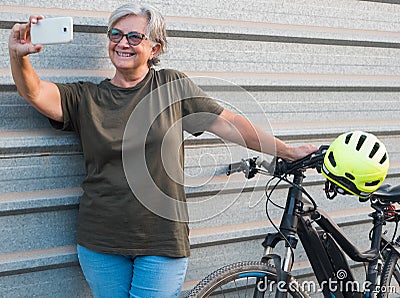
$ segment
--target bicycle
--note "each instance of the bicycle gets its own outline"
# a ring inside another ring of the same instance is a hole
[[[251,158],[229,165],[227,175],[242,171],[247,179],[251,179],[257,174],[273,175],[271,180],[278,179],[277,183],[268,191],[266,186],[266,211],[268,217],[268,204],[271,199],[271,195],[279,183],[284,181],[290,185],[279,228],[274,225],[276,232],[267,234],[263,242],[264,254],[260,261],[245,261],[227,265],[213,272],[199,282],[186,297],[279,297],[310,297],[306,286],[297,280],[291,273],[294,261],[294,252],[300,239],[318,283],[318,292],[329,298],[359,297],[370,298],[400,297],[400,236],[395,239],[398,224],[400,220],[400,213],[392,204],[400,202],[400,186],[383,185],[363,202],[369,200],[373,212],[368,215],[372,218],[372,228],[369,235],[370,247],[367,251],[360,251],[351,241],[337,224],[323,210],[319,209],[315,201],[303,187],[302,183],[307,169],[316,169],[320,174],[325,154],[329,146],[323,145],[315,152],[298,161],[288,162],[279,158],[268,164],[257,157]],[[366,268],[364,287],[360,289],[345,255],[354,261],[363,263]],[[383,231],[383,225],[392,221],[395,225],[393,235],[390,239]],[[285,245],[284,254],[274,254],[274,248],[282,241]],[[327,197],[332,199],[337,193],[332,186],[325,190]]]

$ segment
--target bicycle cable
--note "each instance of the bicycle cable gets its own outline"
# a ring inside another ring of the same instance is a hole
[[[395,224],[395,228],[393,234],[392,241],[394,244],[395,240],[397,233],[398,225],[398,221],[396,221]]]
[[[274,192],[276,188],[280,183],[280,182],[284,180],[281,177],[277,182],[273,187],[273,188],[269,190],[269,195],[268,193],[268,189],[271,183],[274,179],[279,178],[275,176],[273,176],[273,177],[269,179],[265,187],[265,193],[267,198],[267,202],[269,201],[276,207],[280,209],[284,209],[284,207],[274,202],[271,198],[272,193]]]
[[[291,251],[291,262],[294,263],[294,250],[292,246],[286,236],[284,235],[273,221],[269,213],[268,208],[268,203],[270,202],[275,206],[280,209],[284,209],[285,208],[275,203],[271,198],[271,196],[274,191],[277,187],[282,181],[286,180],[281,177],[273,176],[267,183],[265,188],[266,200],[265,207],[266,215],[270,223],[275,230],[280,234],[287,245],[287,247],[289,247]],[[277,178],[279,178],[279,179],[273,187],[268,194],[268,187],[272,181]]]
[[[317,210],[318,207],[317,204],[310,194],[307,191],[304,187],[294,183],[291,181],[287,179],[286,175],[281,179],[292,186],[296,188],[303,194],[308,198],[313,207],[313,209],[308,211],[308,212],[312,212],[316,210]]]
[[[284,209],[284,207],[274,202],[271,198],[272,194],[276,189],[281,182],[283,181],[296,188],[303,194],[307,197],[313,206],[313,210],[309,210],[308,212],[313,212],[311,211],[317,210],[317,205],[315,201],[307,191],[301,186],[290,181],[287,177],[287,175],[282,176],[272,176],[268,181],[265,188],[266,201],[265,205],[265,209],[267,218],[274,229],[280,234],[287,245],[290,249],[292,253],[291,254],[291,262],[294,263],[294,250],[290,242],[287,238],[274,223],[269,213],[268,208],[268,204],[271,203],[276,207],[280,209]],[[278,178],[279,179],[272,188],[268,192],[268,189],[273,180]]]

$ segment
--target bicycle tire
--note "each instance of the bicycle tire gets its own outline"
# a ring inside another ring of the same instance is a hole
[[[380,298],[396,297],[400,297],[400,264],[399,255],[395,251],[391,250],[388,255],[385,262],[382,270],[380,287],[376,290],[378,293],[377,297]]]
[[[218,297],[253,297],[254,290],[256,287],[256,279],[261,277],[263,282],[267,281],[267,283],[263,283],[259,286],[263,291],[259,293],[259,297],[275,297],[276,288],[272,287],[277,284],[277,275],[275,267],[261,262],[249,261],[247,262],[239,262],[221,267],[200,281],[191,291],[186,297],[189,298]],[[309,296],[300,286],[298,282],[293,277],[291,280],[291,289],[288,290],[288,297],[299,298],[308,298]],[[246,296],[242,296],[245,292],[246,292]]]

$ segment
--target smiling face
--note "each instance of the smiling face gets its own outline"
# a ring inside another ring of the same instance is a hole
[[[119,43],[109,41],[109,56],[117,71],[116,76],[122,75],[126,78],[127,76],[134,77],[140,76],[147,73],[149,69],[148,62],[151,59],[159,52],[160,48],[159,44],[154,45],[154,44],[151,40],[143,39],[141,43],[135,46],[131,46],[128,42],[125,35]],[[140,33],[146,34],[147,23],[147,19],[144,17],[133,15],[128,15],[117,21],[112,27],[115,28],[126,34],[133,31]]]

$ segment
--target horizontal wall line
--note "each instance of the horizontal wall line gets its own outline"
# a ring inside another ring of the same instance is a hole
[[[41,266],[37,266],[30,268],[17,269],[13,270],[0,272],[0,277],[25,274],[29,273],[36,272],[51,270],[64,268],[71,267],[79,266],[79,261],[74,261],[76,262],[70,262]]]
[[[257,34],[247,34],[231,33],[211,32],[187,31],[176,30],[168,31],[169,36],[174,37],[188,38],[207,39],[237,40],[249,41],[268,42],[290,43],[305,44],[328,45],[350,46],[359,47],[393,48],[400,48],[400,43],[380,42],[350,40],[348,40],[321,38],[296,37],[288,36],[259,35]]]
[[[315,133],[307,132],[309,133],[301,134],[289,135],[285,135],[273,134],[278,138],[285,141],[301,141],[306,140],[310,142],[317,140],[329,139],[336,138],[338,134],[335,132],[319,133]],[[211,139],[189,139],[184,141],[185,146],[207,146],[214,145],[212,146],[222,145],[227,143],[218,138]],[[400,130],[396,131],[388,130],[381,130],[379,131],[374,131],[373,134],[379,137],[394,136],[400,136]]]
[[[380,42],[368,41],[321,38],[298,37],[288,36],[279,36],[269,35],[253,34],[233,33],[192,31],[176,30],[167,30],[168,36],[171,37],[207,39],[234,40],[247,41],[270,42],[289,43],[305,44],[328,45],[350,46],[357,47],[393,48],[400,48],[400,43],[393,42]],[[107,30],[107,26],[75,25],[74,26],[74,32],[85,33],[105,33]],[[0,21],[0,29],[11,29],[15,22],[9,21]]]
[[[361,0],[359,1],[370,2],[380,3],[393,4],[400,4],[400,0]]]
[[[198,86],[207,92],[224,92],[241,91],[240,88],[250,92],[400,92],[400,87],[376,87],[372,86],[368,87],[346,86],[341,87],[331,86],[266,86],[255,86],[247,85],[236,86],[229,86],[218,85],[214,86],[210,85],[204,86]]]
[[[17,89],[15,85],[10,85],[6,84],[8,85],[0,85],[0,92],[17,92]]]
[[[384,87],[380,86],[371,86],[367,87],[359,86],[342,86],[344,87],[336,86],[275,86],[267,85],[262,86],[252,85],[240,85],[236,86],[224,85],[200,85],[198,86],[206,92],[238,92],[243,89],[249,92],[341,92],[339,93],[352,92],[356,93],[359,92],[366,92],[387,93],[400,92],[400,87],[392,87],[388,86]],[[17,92],[17,89],[15,85],[0,85],[0,92]]]
[[[0,217],[7,216],[22,215],[38,213],[50,212],[54,212],[61,211],[79,209],[79,204],[74,204],[76,205],[66,205],[52,206],[48,206],[33,208],[28,208],[16,210],[12,210],[0,211]]]

